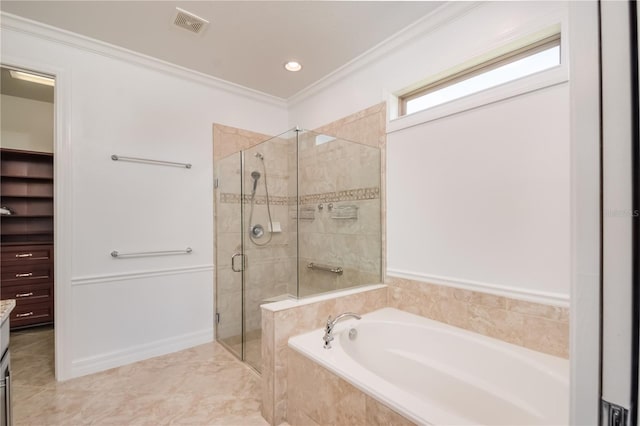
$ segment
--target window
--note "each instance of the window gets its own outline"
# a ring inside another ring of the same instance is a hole
[[[422,87],[399,98],[400,115],[406,115],[431,108],[502,84],[546,70],[560,65],[560,33],[467,69]]]

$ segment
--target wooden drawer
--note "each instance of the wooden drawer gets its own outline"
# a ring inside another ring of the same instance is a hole
[[[10,315],[10,324],[11,328],[21,327],[26,326],[53,322],[54,317],[53,314],[53,303],[23,304],[17,303],[15,308]]]
[[[1,256],[2,266],[19,265],[42,263],[53,263],[53,245],[19,245],[17,246],[8,246],[2,247]]]
[[[1,296],[2,299],[15,299],[18,304],[27,304],[48,302],[53,300],[53,283],[47,283],[43,284],[28,284],[26,285],[2,287]]]
[[[53,264],[27,264],[23,265],[3,266],[0,274],[2,287],[28,285],[49,283],[53,281]]]

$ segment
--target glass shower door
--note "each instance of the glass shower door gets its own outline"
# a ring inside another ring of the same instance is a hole
[[[242,176],[244,193],[243,204],[243,246],[246,257],[246,267],[244,273],[244,304],[243,308],[245,361],[259,372],[262,368],[261,345],[261,305],[288,298],[290,289],[295,282],[296,273],[294,259],[296,243],[295,226],[291,214],[295,209],[296,188],[295,183],[296,149],[296,132],[286,132],[247,149],[243,151],[243,167]]]
[[[245,265],[242,240],[242,154],[238,152],[217,161],[215,165],[217,184],[215,192],[216,260],[216,332],[217,340],[225,346],[239,358],[244,360],[243,337],[243,270]]]

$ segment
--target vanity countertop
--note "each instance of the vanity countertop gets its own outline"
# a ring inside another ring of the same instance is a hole
[[[11,312],[15,307],[16,303],[14,299],[9,299],[5,300],[1,300],[0,303],[0,324],[4,323],[9,317]]]

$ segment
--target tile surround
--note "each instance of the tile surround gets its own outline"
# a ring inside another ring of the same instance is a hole
[[[299,200],[300,204],[299,241],[299,258],[300,295],[304,296],[320,291],[330,291],[380,281],[380,275],[384,268],[384,192],[384,146],[386,142],[386,103],[381,103],[314,130],[315,134],[322,134],[336,137],[335,141],[317,145],[313,134],[308,138],[302,137],[299,150],[300,172]],[[327,203],[333,203],[335,207],[357,207],[357,219],[333,219],[328,209],[306,211]],[[332,276],[320,272],[307,270],[306,265],[310,262],[321,263],[343,267],[345,273],[341,276]],[[380,173],[371,174],[372,169],[379,169]]]
[[[563,358],[569,358],[569,308],[524,301],[490,294],[387,276],[386,282],[389,287],[389,306],[403,310],[534,350]]]
[[[271,425],[278,425],[286,420],[287,412],[287,392],[288,338],[321,327],[328,316],[351,310],[362,313],[370,312],[384,307],[387,302],[387,286],[376,286],[371,289],[364,288],[359,292],[347,291],[348,295],[340,297],[338,293],[326,297],[333,297],[307,304],[301,304],[275,311],[262,307],[262,325],[263,329],[262,344],[263,369],[262,374],[263,393],[262,414]],[[283,302],[283,306],[292,305]]]
[[[372,398],[350,384],[304,356],[289,348],[288,352],[288,380],[290,385],[287,395],[289,403],[287,417],[288,423],[293,426],[318,425],[393,425],[402,426],[415,424],[396,412]]]
[[[298,386],[296,381],[291,382],[288,376],[290,349],[287,344],[290,337],[322,327],[323,322],[327,316],[346,311],[366,313],[388,306],[393,307],[541,352],[568,359],[569,309],[529,302],[483,293],[409,280],[387,277],[387,286],[360,293],[355,292],[343,297],[336,294],[336,298],[313,303],[296,305],[292,302],[282,302],[283,310],[263,309],[263,342],[262,351],[264,364],[263,373],[263,398],[262,413],[271,425],[277,425],[286,420],[293,424],[313,424],[321,419],[315,411],[296,408],[290,413],[288,399],[291,393],[289,386]],[[394,418],[394,424],[404,424],[405,418],[395,418],[395,413],[382,405],[380,409],[364,412],[366,422],[357,424],[390,424],[384,419]]]
[[[382,268],[380,256],[381,226],[381,174],[369,172],[380,167],[380,151],[371,148],[379,148],[386,140],[384,115],[386,110],[384,103],[334,123],[326,129],[337,134],[338,139],[317,145],[315,132],[300,133],[298,145],[283,137],[270,138],[266,135],[217,124],[213,125],[214,145],[213,150],[217,176],[224,176],[215,195],[216,229],[216,253],[234,253],[242,240],[239,211],[249,204],[251,195],[240,195],[239,180],[250,181],[248,174],[252,170],[262,171],[260,163],[250,154],[257,150],[263,153],[269,174],[269,199],[274,218],[282,224],[283,232],[275,235],[270,247],[278,246],[267,255],[266,250],[250,246],[246,253],[250,258],[251,279],[256,285],[249,284],[246,301],[247,331],[260,328],[259,306],[265,299],[286,293],[306,295],[379,281]],[[352,204],[358,207],[358,219],[335,219],[326,211],[322,214],[314,214],[313,225],[303,218],[302,212],[298,223],[296,202],[315,208],[319,203]],[[242,316],[239,303],[226,303],[218,298],[221,321],[217,328],[219,338],[229,338],[238,333],[238,328],[233,326]],[[237,301],[241,300],[236,278],[231,271],[230,262],[224,256],[216,262],[216,279],[218,291],[227,291]],[[339,277],[305,268],[309,262],[335,264],[344,267],[345,273]],[[266,195],[258,191],[254,199],[257,209],[254,219],[261,224],[267,220],[261,212],[266,202]],[[232,155],[242,150],[249,153],[244,159],[248,162],[244,177],[240,176],[239,156]],[[298,185],[291,184],[289,176],[298,176]],[[278,271],[290,271],[284,277]],[[297,248],[301,249],[299,263]],[[298,284],[294,278],[299,275]]]
[[[314,130],[315,132],[349,140],[375,147],[380,148],[380,159],[381,175],[379,184],[381,205],[380,213],[381,233],[381,270],[386,272],[386,255],[387,251],[386,240],[386,156],[387,133],[386,131],[387,119],[387,105],[385,101],[322,126]]]

